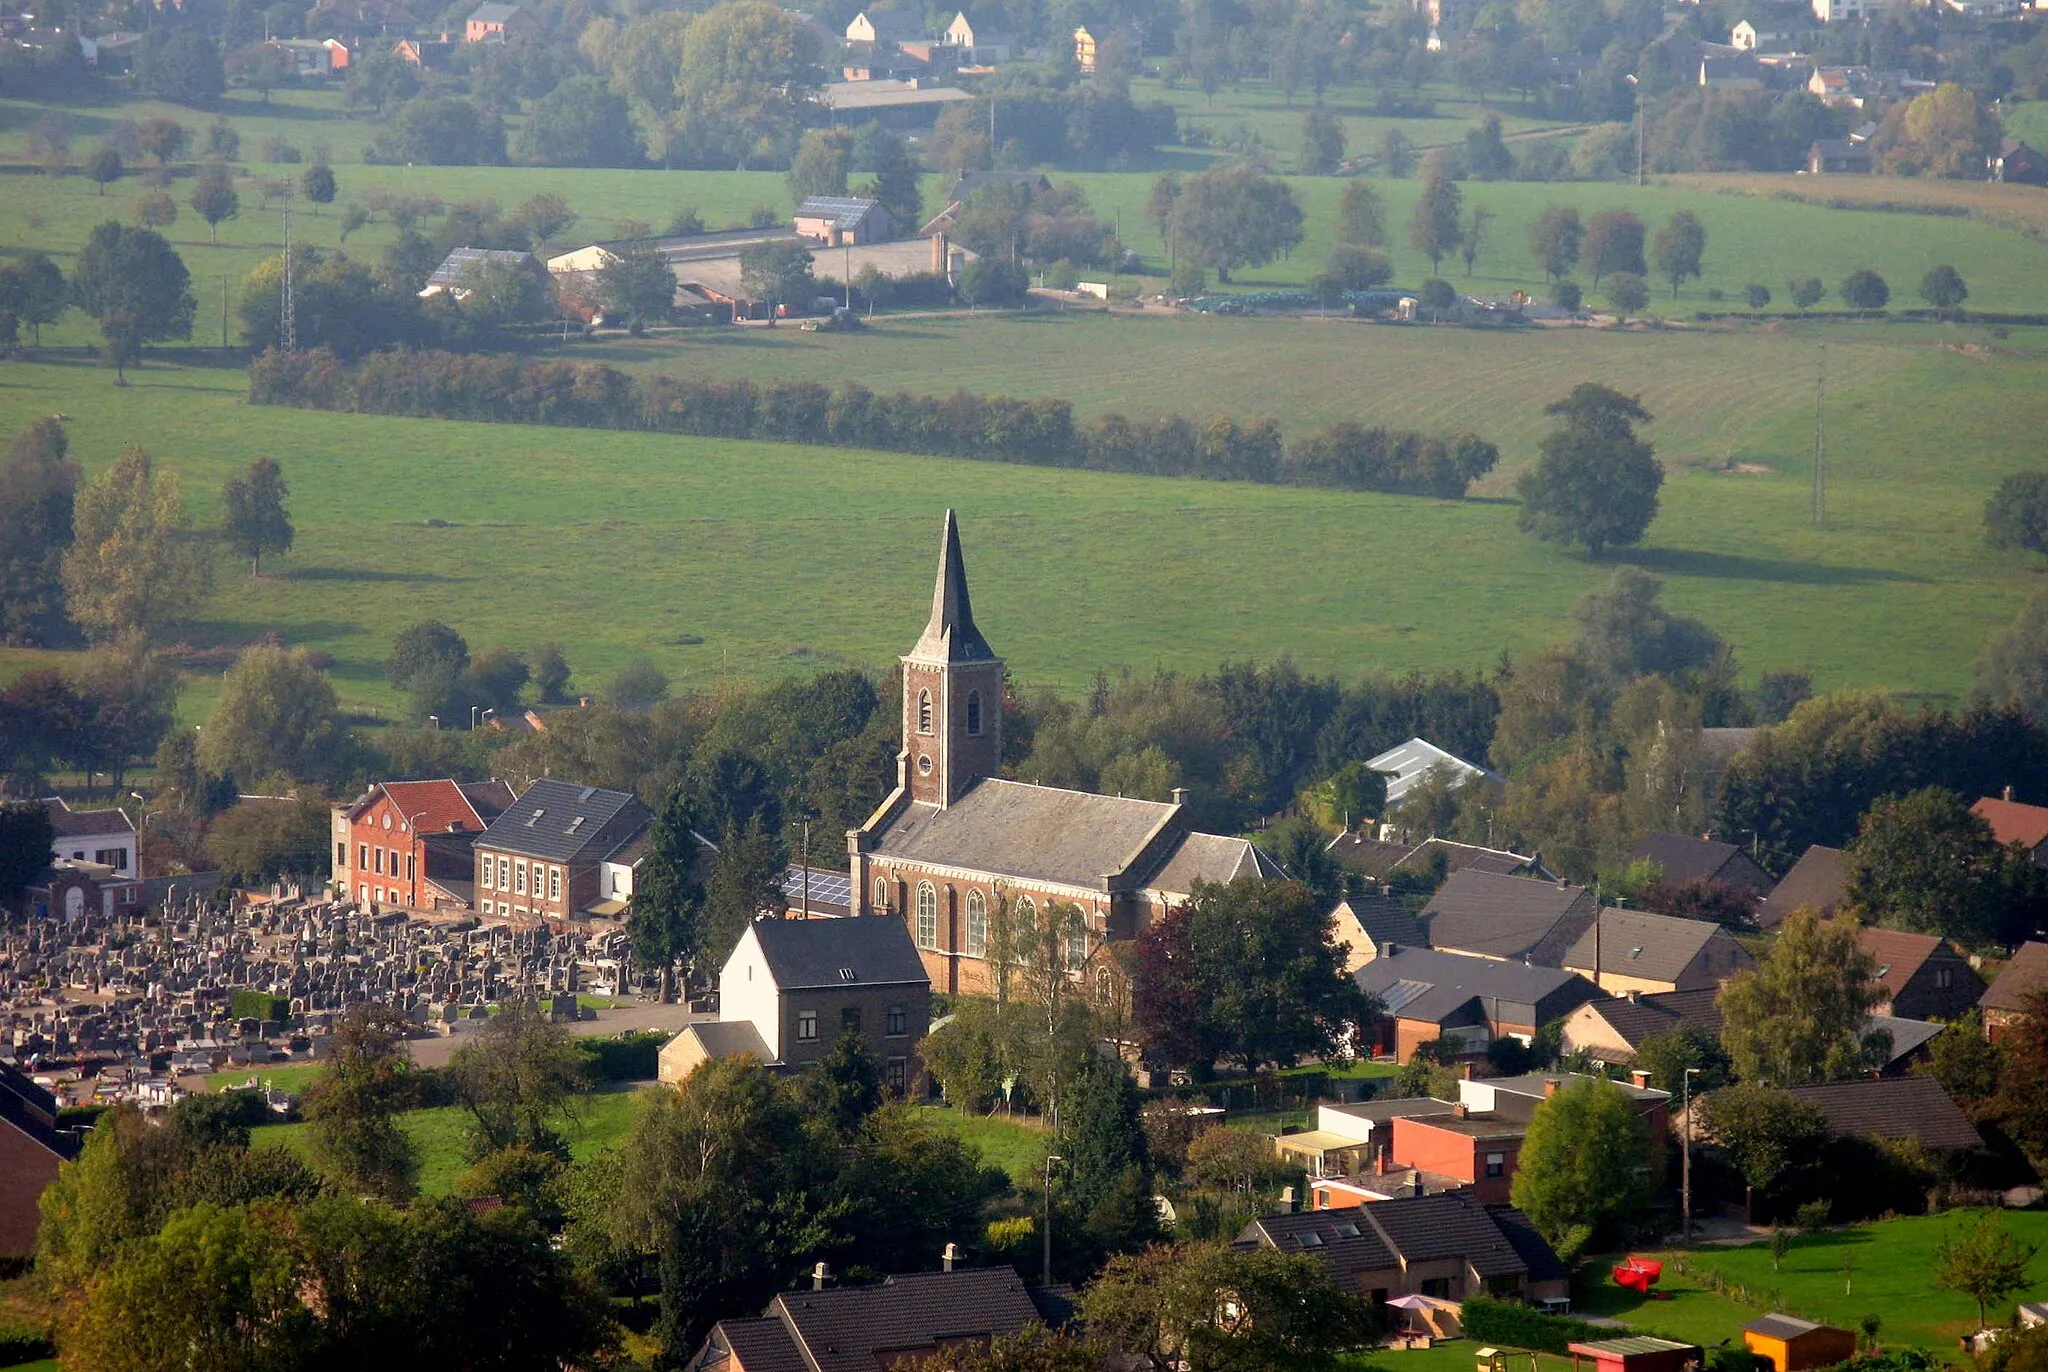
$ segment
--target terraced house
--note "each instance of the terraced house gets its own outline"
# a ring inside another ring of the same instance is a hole
[[[533,783],[475,842],[475,890],[480,913],[515,918],[573,919],[588,917],[609,900],[606,865],[626,855],[653,822],[653,812],[633,794],[543,778]]]

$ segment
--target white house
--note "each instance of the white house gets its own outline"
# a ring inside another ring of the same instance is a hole
[[[42,802],[51,819],[54,832],[52,859],[99,864],[126,878],[140,877],[137,831],[134,824],[123,811],[116,809],[74,811],[61,798],[51,797]]]
[[[1848,21],[1859,21],[1870,17],[1880,7],[1871,0],[1811,0],[1811,8],[1817,20],[1824,24]]]
[[[961,10],[945,30],[944,43],[960,50],[964,63],[991,66],[1010,60],[1015,46],[1013,38],[1007,34],[999,34],[984,28],[978,30],[966,14]]]
[[[1736,22],[1731,31],[1730,45],[1744,51],[1755,52],[1786,40],[1791,36],[1780,32],[1760,30],[1749,20]]]

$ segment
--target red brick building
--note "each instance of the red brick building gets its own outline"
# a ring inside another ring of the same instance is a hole
[[[20,1071],[7,1064],[0,1064],[0,1258],[23,1258],[34,1254],[41,1193],[56,1179],[60,1164],[77,1156],[78,1136],[57,1130],[57,1105],[53,1096]]]
[[[575,919],[609,911],[613,905],[603,871],[608,860],[621,860],[653,823],[654,813],[633,794],[542,778],[534,783],[486,829],[474,845],[474,886],[478,908],[483,914],[519,918]]]
[[[1063,935],[1069,969],[1079,974],[1103,943],[1132,939],[1148,921],[1188,895],[1197,879],[1224,883],[1238,876],[1277,877],[1275,861],[1247,840],[1195,832],[1181,791],[1165,802],[1106,796],[1000,779],[1004,667],[974,622],[954,514],[946,512],[931,617],[912,651],[903,657],[903,740],[896,788],[862,827],[848,833],[853,914],[894,916],[905,920],[938,992],[988,992],[994,989],[988,961],[993,926],[1007,915],[1018,929],[1036,927],[1056,910],[1079,916]]]
[[[332,810],[333,890],[360,905],[434,911],[474,909],[471,848],[488,824],[514,802],[510,786],[500,780],[465,784],[445,779],[375,783],[352,804]]]

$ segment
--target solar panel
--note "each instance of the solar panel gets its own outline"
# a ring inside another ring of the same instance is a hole
[[[809,868],[809,899],[815,904],[851,906],[851,877],[846,871],[814,868]],[[792,864],[783,874],[781,888],[787,900],[793,904],[803,899],[805,884],[805,868]]]

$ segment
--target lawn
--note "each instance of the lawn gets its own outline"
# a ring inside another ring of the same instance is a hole
[[[985,1162],[1002,1168],[1021,1187],[1041,1176],[1047,1145],[1046,1131],[1035,1123],[1010,1118],[966,1113],[949,1106],[934,1106],[925,1110],[925,1117],[936,1126],[956,1134],[979,1150]]]
[[[291,1065],[250,1068],[213,1073],[206,1078],[208,1089],[214,1091],[242,1088],[253,1078],[261,1085],[291,1092],[301,1092],[324,1068],[317,1062]]]
[[[410,1111],[400,1117],[402,1125],[419,1149],[420,1163],[418,1182],[422,1194],[433,1196],[452,1194],[469,1165],[466,1148],[470,1116],[460,1107],[450,1106]],[[579,1119],[562,1130],[576,1159],[591,1157],[621,1143],[631,1130],[639,1093],[629,1087],[588,1093],[575,1098]],[[252,1132],[254,1147],[285,1147],[304,1155],[310,1150],[309,1124],[264,1126]]]

